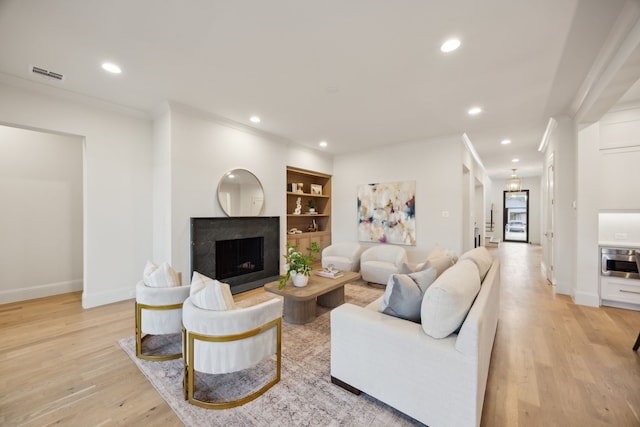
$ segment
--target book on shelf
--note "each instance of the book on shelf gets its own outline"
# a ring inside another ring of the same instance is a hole
[[[331,278],[337,278],[342,276],[345,274],[341,271],[337,270],[331,270],[323,269],[321,270],[316,270],[316,274],[322,277]]]

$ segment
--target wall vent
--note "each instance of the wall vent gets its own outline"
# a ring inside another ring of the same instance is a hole
[[[52,79],[60,81],[64,81],[64,77],[62,74],[58,73],[45,69],[41,67],[32,66],[31,71],[32,73],[37,75],[48,79]]]

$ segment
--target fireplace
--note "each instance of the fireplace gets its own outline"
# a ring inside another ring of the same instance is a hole
[[[280,248],[279,235],[279,217],[227,217],[225,218],[191,218],[191,274],[196,271],[207,276],[229,284],[233,294],[260,287],[264,284],[279,279],[279,252]]]

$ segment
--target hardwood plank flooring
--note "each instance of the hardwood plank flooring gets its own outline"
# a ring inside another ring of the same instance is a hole
[[[634,340],[640,330],[640,312],[606,307],[597,308],[575,305],[569,296],[554,295],[553,289],[542,276],[540,269],[541,247],[519,243],[501,243],[499,248],[491,251],[501,259],[501,313],[491,363],[482,420],[482,426],[640,426],[640,354],[632,351]]]
[[[568,296],[555,295],[540,273],[540,247],[516,243],[501,243],[499,248],[492,250],[502,261],[502,286],[500,319],[490,369],[482,421],[482,426],[640,426],[640,354],[631,350],[640,329],[640,312],[605,307],[599,308],[576,306]],[[134,317],[132,300],[86,310],[81,308],[81,292],[0,306],[0,426],[39,426],[56,424],[67,426],[154,425],[170,426],[181,425],[177,417],[117,344],[118,339],[133,334]],[[255,290],[233,297],[238,301],[261,294],[263,290]]]

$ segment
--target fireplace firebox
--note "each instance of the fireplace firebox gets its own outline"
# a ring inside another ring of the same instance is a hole
[[[266,283],[277,279],[279,275],[279,217],[230,217],[226,218],[191,218],[191,274],[196,271],[207,276],[229,284],[233,294],[260,287]]]

